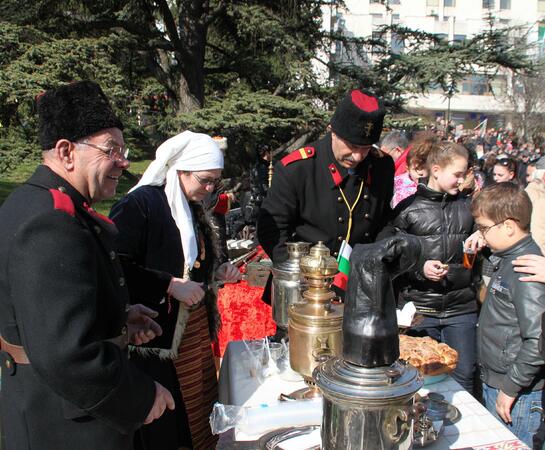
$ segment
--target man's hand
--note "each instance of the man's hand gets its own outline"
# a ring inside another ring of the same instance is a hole
[[[129,342],[134,345],[141,345],[150,341],[156,337],[162,335],[162,330],[158,323],[152,319],[158,316],[157,312],[141,304],[136,304],[129,307],[126,323],[128,328],[129,338]]]
[[[448,271],[448,265],[444,264],[440,261],[436,260],[429,260],[425,262],[423,269],[423,273],[426,278],[432,281],[439,281],[447,275]]]
[[[155,382],[156,391],[155,392],[155,399],[151,409],[148,414],[144,422],[145,426],[146,425],[161,417],[164,412],[166,408],[173,410],[175,409],[175,405],[174,400],[170,392],[159,383]]]
[[[225,283],[235,283],[242,279],[242,275],[237,267],[230,263],[231,262],[227,262],[220,265],[216,271],[215,276],[215,280]]]
[[[526,255],[520,256],[511,262],[513,263],[515,272],[520,272],[530,274],[529,276],[524,276],[519,278],[520,281],[533,281],[538,282],[545,283],[545,257],[533,254]]]
[[[472,250],[475,253],[481,250],[482,250],[482,248],[486,246],[486,241],[480,231],[476,231],[466,239],[463,245],[464,249],[468,248]]]
[[[203,298],[205,293],[202,287],[202,283],[198,283],[187,279],[176,278],[172,278],[167,293],[182,303],[186,307],[191,307],[200,303]]]
[[[506,423],[511,423],[512,421],[510,413],[512,407],[515,400],[515,398],[509,396],[500,390],[496,402],[496,410],[501,419]]]

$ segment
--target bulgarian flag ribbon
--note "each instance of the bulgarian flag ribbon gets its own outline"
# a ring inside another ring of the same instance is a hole
[[[339,288],[346,291],[349,274],[350,270],[350,266],[349,259],[352,252],[352,247],[344,240],[341,245],[337,259],[339,272],[337,274],[334,279],[333,284]]]

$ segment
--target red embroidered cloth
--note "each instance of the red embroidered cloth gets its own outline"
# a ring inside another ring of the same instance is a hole
[[[249,287],[246,281],[241,281],[235,284],[227,284],[218,291],[218,306],[222,319],[222,331],[219,333],[218,342],[213,345],[215,356],[222,357],[228,342],[235,340],[244,340],[262,338],[266,336],[272,335],[276,332],[276,327],[272,317],[271,307],[261,300],[263,289],[262,287]]]

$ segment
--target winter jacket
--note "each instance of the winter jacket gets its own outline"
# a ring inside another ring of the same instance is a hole
[[[393,218],[377,239],[383,238],[396,233],[406,233],[420,237],[422,248],[422,254],[416,269],[406,274],[398,283],[401,294],[401,305],[412,300],[419,312],[427,316],[443,318],[464,314],[473,313],[477,310],[475,281],[473,271],[463,268],[463,242],[472,232],[474,223],[470,208],[470,199],[461,195],[455,196],[435,191],[420,183],[415,194],[399,203],[393,213]],[[438,260],[449,266],[447,276],[440,281],[431,281],[423,276],[423,265],[428,260]]]
[[[498,389],[513,397],[523,390],[543,390],[545,371],[545,362],[539,350],[539,341],[542,333],[541,318],[545,311],[545,285],[538,282],[522,282],[518,280],[520,275],[513,270],[512,261],[519,256],[527,254],[542,254],[532,237],[528,236],[508,249],[494,254],[491,259],[494,263],[494,272],[489,284],[486,298],[480,314],[478,329],[478,352],[482,380],[488,385]]]

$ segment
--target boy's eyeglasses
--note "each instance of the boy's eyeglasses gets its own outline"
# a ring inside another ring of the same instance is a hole
[[[121,146],[117,144],[112,144],[108,146],[104,146],[91,143],[87,142],[78,142],[78,144],[86,145],[97,149],[108,155],[109,158],[114,161],[119,161],[124,158],[124,159],[128,159],[129,153],[129,149]]]
[[[512,220],[518,222],[518,219],[512,218],[513,217],[509,217],[507,218],[502,220],[490,226],[477,225],[477,230],[484,236],[489,231],[493,228],[504,223],[507,220]]]
[[[192,176],[203,186],[207,187],[208,186],[212,186],[215,188],[219,187],[221,183],[222,178],[210,179],[202,178],[195,173],[191,172]]]

